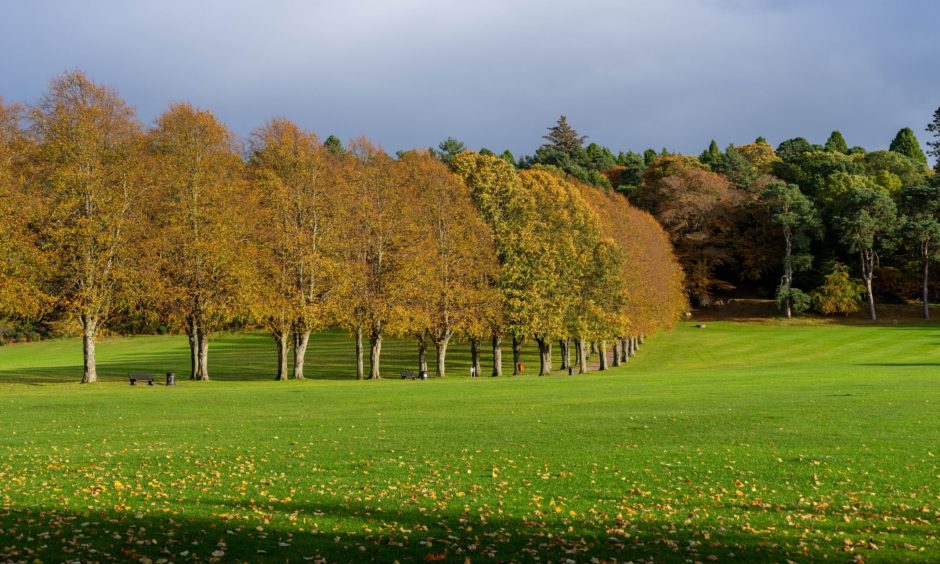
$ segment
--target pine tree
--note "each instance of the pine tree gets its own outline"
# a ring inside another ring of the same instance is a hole
[[[928,154],[938,159],[938,163],[935,168],[936,170],[940,170],[940,107],[934,113],[932,122],[927,126],[926,130],[931,133],[932,133],[935,139],[934,141],[928,141],[927,144],[930,148]]]
[[[566,153],[573,153],[582,147],[587,136],[580,136],[574,128],[568,123],[565,115],[561,115],[558,120],[556,125],[550,128],[548,134],[543,137],[553,149]]]

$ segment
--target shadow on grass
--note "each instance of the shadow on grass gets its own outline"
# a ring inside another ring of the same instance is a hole
[[[457,561],[489,559],[499,561],[587,561],[591,559],[649,562],[675,562],[735,559],[741,561],[776,561],[816,559],[846,550],[841,541],[827,547],[801,542],[798,535],[780,535],[710,524],[666,522],[651,520],[587,519],[558,516],[543,519],[510,518],[490,512],[467,511],[457,514],[403,507],[385,510],[360,504],[262,504],[258,506],[236,506],[217,517],[194,517],[182,514],[112,510],[73,511],[44,507],[0,509],[0,561],[66,560],[87,561],[183,561],[299,561],[319,559],[330,561]],[[289,520],[281,518],[282,524],[268,524],[264,519],[274,511],[288,511]],[[342,530],[334,529],[332,523],[342,523]]]
[[[105,339],[99,342],[97,368],[99,380],[103,382],[127,382],[129,372],[148,372],[155,375],[155,382],[164,382],[166,372],[175,372],[179,382],[187,380],[190,373],[189,349],[183,336],[141,336],[125,338]],[[209,377],[216,381],[256,381],[273,380],[276,373],[276,351],[271,337],[264,333],[219,334],[209,341]],[[343,331],[332,330],[312,335],[305,360],[305,378],[317,380],[353,380],[355,376],[355,350],[353,338]],[[82,373],[80,340],[72,339],[73,348],[68,349],[68,360],[59,364],[44,363],[42,358],[31,358],[20,361],[19,365],[0,370],[0,383],[41,384],[79,382]],[[387,338],[383,344],[381,368],[384,378],[398,379],[402,371],[418,371],[416,346],[413,341]],[[448,350],[447,361],[448,376],[467,377],[470,369],[469,345],[454,340]],[[529,342],[524,348],[522,362],[528,367],[527,374],[537,374],[538,352]],[[483,375],[491,372],[492,355],[488,347],[480,353]],[[503,347],[503,370],[512,373],[512,355],[510,347]],[[432,344],[427,352],[430,375],[434,377],[435,351]],[[41,342],[10,347],[41,347]],[[555,367],[560,366],[560,358],[556,349]],[[368,350],[364,359],[368,371]]]

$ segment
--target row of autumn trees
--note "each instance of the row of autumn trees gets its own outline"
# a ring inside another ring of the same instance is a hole
[[[886,150],[868,151],[860,146],[849,147],[838,130],[821,146],[800,138],[785,140],[775,148],[761,137],[753,143],[720,149],[715,140],[698,156],[675,154],[667,150],[617,153],[593,143],[585,145],[585,137],[578,134],[563,116],[533,156],[520,158],[519,167],[553,167],[598,186],[609,186],[627,195],[632,203],[653,214],[668,232],[685,273],[688,294],[695,305],[707,307],[716,300],[743,294],[775,297],[786,317],[812,307],[822,313],[849,313],[865,298],[871,318],[876,319],[875,299],[892,302],[922,301],[924,318],[929,316],[929,298],[940,296],[940,285],[930,282],[930,265],[940,258],[940,176],[928,166],[927,158],[911,128],[901,128]],[[940,108],[926,128],[929,154],[940,159]]]
[[[618,365],[640,337],[672,324],[686,307],[682,274],[666,234],[651,216],[629,205],[623,196],[578,183],[550,168],[519,171],[502,157],[463,151],[443,159],[429,152],[407,151],[393,158],[367,140],[358,138],[345,147],[332,138],[325,143],[284,118],[270,121],[243,144],[210,112],[175,103],[147,129],[115,92],[74,71],[54,80],[40,102],[28,108],[0,104],[0,317],[21,319],[56,318],[78,321],[83,339],[85,382],[96,382],[95,342],[110,319],[130,315],[156,318],[189,337],[193,380],[209,380],[209,336],[229,327],[263,327],[272,334],[278,353],[277,379],[288,379],[289,353],[294,352],[293,378],[302,378],[310,333],[329,327],[346,327],[355,337],[358,378],[380,378],[382,343],[387,336],[413,338],[422,370],[428,349],[435,349],[438,375],[445,376],[447,346],[456,335],[469,342],[477,375],[482,347],[492,346],[494,376],[502,374],[502,342],[511,343],[514,367],[525,339],[539,343],[542,375],[552,371],[551,343],[559,342],[568,363],[567,345],[573,339],[579,368],[584,371],[587,342],[600,347],[603,369],[610,342]]]

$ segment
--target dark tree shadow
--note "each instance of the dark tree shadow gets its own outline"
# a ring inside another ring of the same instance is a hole
[[[154,561],[236,561],[269,562],[342,561],[416,562],[434,560],[457,562],[486,560],[559,562],[592,560],[648,562],[725,561],[810,561],[838,555],[851,561],[853,551],[867,557],[878,555],[867,547],[823,546],[800,542],[799,535],[786,535],[692,523],[681,524],[647,519],[617,519],[605,524],[582,518],[542,520],[511,518],[490,512],[484,517],[477,510],[452,514],[406,505],[381,509],[362,504],[265,504],[234,504],[227,513],[210,519],[170,513],[105,510],[74,511],[45,507],[11,507],[0,509],[0,561],[140,561],[145,558]],[[275,511],[291,515],[289,526],[266,524],[265,515]],[[355,532],[331,530],[329,523],[339,521],[361,524]],[[906,542],[918,542],[917,535],[910,535]],[[742,505],[742,513],[752,509]]]

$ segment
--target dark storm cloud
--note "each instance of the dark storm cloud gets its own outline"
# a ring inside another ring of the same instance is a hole
[[[563,112],[583,134],[615,149],[641,149],[651,146],[698,153],[712,137],[721,144],[749,142],[761,134],[774,143],[799,134],[821,143],[832,129],[841,129],[849,143],[884,148],[898,129],[910,125],[924,142],[924,126],[940,102],[936,71],[940,45],[929,26],[940,17],[940,4],[932,1],[779,1],[659,0],[654,2],[494,0],[454,2],[428,0],[323,2],[165,1],[155,2],[25,2],[5,4],[0,29],[0,96],[25,103],[36,99],[52,76],[79,67],[97,81],[111,83],[149,122],[172,101],[182,100],[213,109],[242,137],[271,117],[286,116],[324,136],[332,132],[344,138],[365,133],[390,150],[430,145],[451,134],[476,147],[531,153],[546,128]]]

